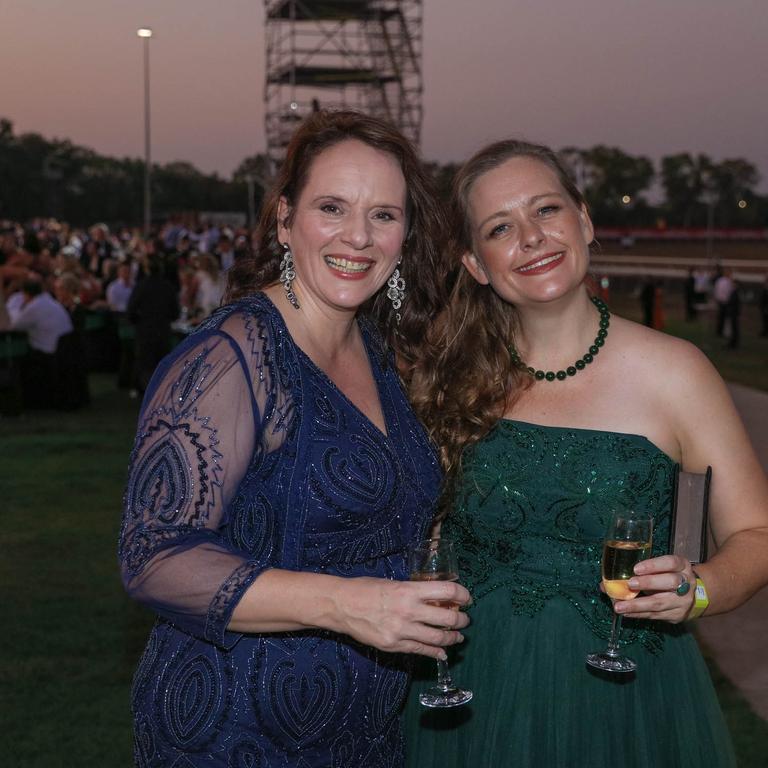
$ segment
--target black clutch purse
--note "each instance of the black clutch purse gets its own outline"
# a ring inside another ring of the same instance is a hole
[[[707,558],[710,539],[709,534],[708,513],[709,492],[712,470],[709,466],[704,474],[685,472],[677,464],[675,472],[674,498],[670,530],[670,552],[682,556],[693,564],[704,562]]]

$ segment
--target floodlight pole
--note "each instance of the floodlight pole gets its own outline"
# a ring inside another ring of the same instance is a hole
[[[137,35],[143,39],[144,101],[144,136],[145,154],[144,193],[144,237],[149,237],[151,230],[151,145],[150,122],[150,62],[149,43],[153,33],[150,28],[141,28],[137,30]]]

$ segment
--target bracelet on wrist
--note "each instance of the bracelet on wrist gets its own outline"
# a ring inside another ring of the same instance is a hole
[[[694,603],[686,619],[691,620],[699,618],[705,611],[709,605],[709,597],[703,580],[696,574],[696,581],[694,593]]]

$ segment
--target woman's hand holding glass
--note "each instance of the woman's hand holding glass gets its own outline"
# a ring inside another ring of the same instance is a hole
[[[617,509],[611,516],[603,543],[603,551],[601,564],[602,588],[614,601],[621,600],[627,603],[637,597],[637,592],[632,589],[629,584],[637,564],[651,551],[653,522],[650,516],[627,509]],[[586,660],[588,665],[603,671],[621,673],[634,672],[637,666],[634,660],[621,654],[619,647],[619,640],[622,616],[621,612],[614,612],[608,646],[603,652],[588,653]]]
[[[419,654],[441,660],[446,659],[445,647],[462,642],[464,638],[459,631],[470,623],[466,614],[455,609],[466,606],[472,601],[466,588],[453,581],[393,581],[377,578],[360,577],[349,579],[339,579],[332,598],[336,617],[331,623],[334,630],[348,635],[363,643],[387,652]]]
[[[669,554],[641,561],[634,566],[634,575],[627,581],[627,586],[635,593],[642,593],[632,600],[615,600],[614,609],[618,614],[635,619],[647,619],[679,623],[685,620],[690,612],[694,602],[694,590],[696,578],[688,561],[678,555]]]
[[[442,584],[457,582],[459,578],[458,561],[453,542],[449,540],[438,538],[430,538],[419,542],[412,550],[409,557],[410,580],[417,583]],[[460,688],[454,684],[447,663],[446,657],[437,657],[437,683],[419,694],[419,700],[422,705],[431,708],[450,708],[468,703],[473,697],[473,691]],[[443,609],[448,609],[458,615],[459,604],[450,600],[428,599],[429,603]],[[441,626],[453,626],[453,619],[451,624]]]

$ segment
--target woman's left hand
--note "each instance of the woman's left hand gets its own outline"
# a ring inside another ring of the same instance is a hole
[[[622,615],[636,619],[648,619],[680,623],[686,619],[692,608],[695,597],[696,577],[688,561],[677,555],[666,555],[639,562],[634,569],[635,575],[627,582],[630,589],[641,593],[633,600],[617,600],[614,604],[614,610]],[[683,587],[686,582],[689,587]]]

